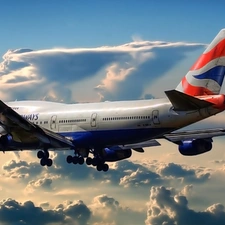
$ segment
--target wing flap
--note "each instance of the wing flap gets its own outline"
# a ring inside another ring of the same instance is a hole
[[[181,111],[186,111],[199,109],[208,107],[213,105],[213,103],[208,102],[183,93],[176,90],[168,90],[170,91],[165,91],[165,93],[169,99],[172,104],[174,108],[174,110]]]
[[[161,144],[157,141],[153,139],[151,140],[147,140],[149,141],[142,142],[131,144],[123,145],[119,145],[118,148],[126,150],[124,149],[131,149],[138,152],[142,153],[144,152],[143,148],[146,147],[151,147],[160,146]]]

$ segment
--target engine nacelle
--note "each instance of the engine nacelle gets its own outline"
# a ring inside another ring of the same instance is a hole
[[[121,160],[131,157],[132,153],[132,150],[130,149],[125,149],[125,150],[118,148],[115,149],[111,148],[104,148],[103,151],[103,157],[105,161],[112,162]]]
[[[13,140],[12,136],[8,134],[9,135],[2,135],[0,138],[0,151],[3,150],[1,151],[7,150],[9,145],[11,144]]]
[[[198,139],[194,140],[191,140],[183,141],[182,144],[179,145],[179,151],[182,155],[189,156],[197,155],[210,151],[212,148],[212,139]]]

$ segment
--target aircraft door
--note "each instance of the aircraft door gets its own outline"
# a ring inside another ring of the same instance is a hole
[[[58,116],[54,115],[51,117],[50,124],[50,129],[52,130],[56,130],[57,128],[56,119],[57,121],[57,117]]]
[[[153,110],[152,113],[152,118],[153,124],[157,125],[160,124],[159,117],[159,110]]]
[[[91,116],[91,127],[96,127],[97,123],[97,113],[93,113]]]

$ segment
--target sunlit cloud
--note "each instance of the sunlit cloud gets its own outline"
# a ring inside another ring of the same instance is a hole
[[[183,195],[179,195],[175,194],[169,189],[162,186],[160,187],[152,187],[150,191],[150,199],[148,205],[146,225],[155,224],[155,225],[168,224],[186,225],[197,224],[201,223],[206,225],[217,224],[224,224],[225,220],[225,215],[224,206],[219,203],[214,204],[208,207],[202,211],[196,211],[190,208],[189,208],[187,196]]]
[[[95,96],[95,100],[109,100],[132,99],[137,99],[141,98],[144,88],[149,84],[165,74],[170,69],[175,66],[177,62],[186,58],[186,53],[204,47],[204,45],[196,43],[148,41],[137,40],[126,44],[115,46],[105,46],[93,48],[83,48],[67,49],[61,48],[41,50],[22,49],[8,50],[3,57],[3,61],[0,64],[0,83],[1,85],[0,96],[2,100],[40,99],[70,102],[74,102],[82,100],[81,95],[85,95],[85,93],[77,92],[81,81],[83,85],[89,87],[87,92]],[[93,78],[99,79],[94,81]],[[89,83],[91,79],[93,83]]]

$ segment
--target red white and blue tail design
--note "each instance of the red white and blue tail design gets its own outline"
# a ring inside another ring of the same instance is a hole
[[[225,29],[222,29],[207,48],[191,68],[190,70],[182,80],[175,90],[177,90],[192,96],[215,95],[219,94],[223,81],[225,73]]]

